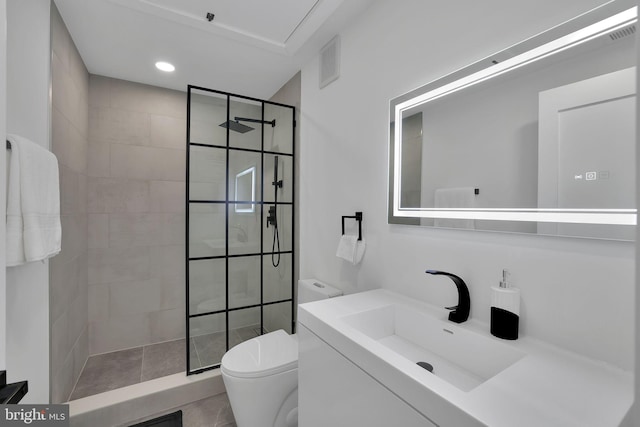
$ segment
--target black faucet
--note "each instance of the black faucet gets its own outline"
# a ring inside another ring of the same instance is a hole
[[[451,273],[434,270],[426,270],[426,273],[434,275],[444,275],[450,277],[457,287],[459,298],[457,306],[449,307],[445,309],[452,310],[449,314],[448,319],[453,322],[458,323],[464,322],[468,319],[470,311],[470,296],[468,288],[465,282],[459,277]]]

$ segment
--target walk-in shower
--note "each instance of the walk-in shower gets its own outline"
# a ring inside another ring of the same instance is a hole
[[[218,367],[225,351],[245,340],[266,332],[283,329],[291,334],[293,328],[294,254],[294,107],[189,85],[188,94],[187,144],[187,179],[186,288],[187,352],[188,374]]]

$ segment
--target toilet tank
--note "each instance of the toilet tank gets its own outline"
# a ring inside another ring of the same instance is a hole
[[[298,304],[301,304],[314,301],[326,299],[342,295],[343,291],[328,285],[316,279],[302,279],[298,281]]]

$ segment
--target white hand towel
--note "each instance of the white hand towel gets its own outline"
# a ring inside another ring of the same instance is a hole
[[[340,240],[337,251],[336,256],[345,260],[349,262],[354,265],[356,265],[362,260],[366,248],[366,244],[364,240],[357,240],[357,236],[349,235],[343,235]]]
[[[357,241],[356,246],[356,252],[353,264],[356,265],[361,261],[364,255],[366,247],[366,243],[364,239]]]
[[[17,135],[6,135],[11,144],[7,196],[7,267],[46,259],[59,253],[61,249],[60,198],[58,163],[55,155],[35,143]]]
[[[461,187],[457,188],[444,188],[435,190],[435,208],[473,208],[475,205],[475,188],[471,187]],[[475,221],[472,219],[457,219],[435,218],[434,223],[435,227],[458,228],[475,229]]]
[[[342,235],[337,249],[336,256],[345,260],[349,262],[354,263],[356,258],[357,236],[349,235]]]

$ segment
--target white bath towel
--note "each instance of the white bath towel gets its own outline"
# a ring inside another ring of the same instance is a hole
[[[46,259],[60,253],[61,247],[60,199],[58,164],[55,155],[37,144],[17,135],[6,135],[12,146],[7,153],[9,157],[9,165],[7,189],[6,250],[6,266],[14,266]]]
[[[456,188],[443,188],[435,190],[435,208],[473,208],[475,205],[475,188],[471,187],[460,187]],[[435,227],[456,228],[475,229],[475,221],[472,219],[453,219],[435,218],[434,223]]]

